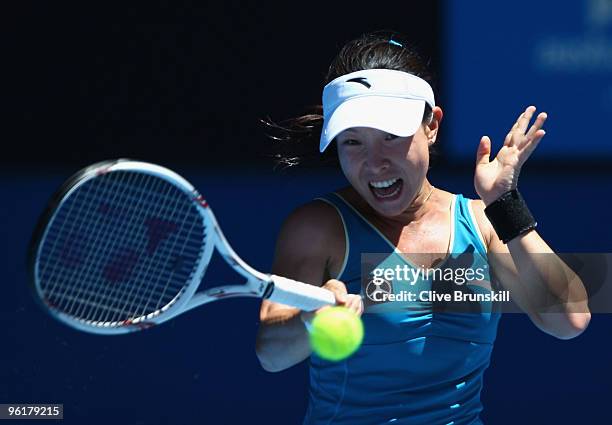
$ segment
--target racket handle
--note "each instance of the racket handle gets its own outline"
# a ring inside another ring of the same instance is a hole
[[[331,305],[335,305],[335,296],[331,291],[312,285],[275,275],[270,275],[273,285],[272,291],[267,298],[271,301],[292,306],[305,311],[312,311],[325,306]]]

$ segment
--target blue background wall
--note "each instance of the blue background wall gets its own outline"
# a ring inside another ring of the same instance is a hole
[[[259,303],[254,300],[229,300],[196,310],[147,332],[121,337],[99,337],[76,332],[52,320],[34,304],[27,287],[25,255],[31,231],[49,196],[66,177],[93,160],[125,155],[160,162],[184,175],[207,196],[229,241],[247,262],[265,272],[270,266],[275,237],[284,216],[298,205],[344,184],[338,172],[312,169],[293,172],[275,172],[256,155],[265,142],[254,123],[259,116],[297,113],[301,105],[317,102],[322,75],[335,50],[348,38],[372,29],[393,28],[413,36],[440,67],[440,102],[446,111],[440,142],[441,157],[429,176],[435,186],[473,196],[472,160],[480,135],[490,134],[497,145],[522,108],[532,102],[551,112],[547,136],[521,176],[520,187],[540,224],[540,232],[555,249],[564,252],[612,252],[610,142],[604,126],[609,120],[610,68],[547,70],[548,77],[530,65],[519,64],[502,71],[509,57],[534,54],[534,47],[558,36],[573,37],[589,22],[600,29],[600,39],[608,38],[610,26],[605,14],[591,22],[582,14],[597,2],[574,2],[562,11],[555,2],[541,1],[534,5],[522,1],[501,9],[484,2],[432,2],[431,9],[415,11],[416,4],[359,11],[346,5],[328,6],[330,29],[321,22],[322,9],[311,5],[298,23],[291,8],[279,4],[249,8],[232,4],[170,8],[160,3],[147,10],[48,6],[24,3],[5,28],[11,40],[6,96],[4,143],[15,146],[17,154],[0,158],[0,222],[3,275],[0,285],[0,403],[63,402],[67,424],[187,424],[300,423],[306,406],[307,364],[276,374],[265,373],[253,353]],[[538,331],[524,315],[507,315],[502,319],[491,366],[485,376],[483,420],[488,424],[543,423],[609,423],[609,399],[612,394],[612,345],[609,341],[612,317],[597,314],[586,332],[574,341],[559,341]],[[289,72],[300,72],[302,84],[288,97]],[[212,281],[226,281],[234,275],[223,267],[210,272]],[[230,82],[227,94],[218,87],[223,76]],[[576,25],[569,25],[567,17],[576,15]],[[247,85],[240,68],[252,78]]]
[[[603,155],[608,160],[612,159],[612,139],[607,128],[612,111],[612,3],[607,0],[582,0],[559,4],[549,1],[516,0],[504,2],[476,1],[447,1],[442,8],[444,41],[440,45],[442,50],[445,88],[442,94],[445,108],[448,112],[448,124],[452,131],[452,138],[447,145],[448,153],[455,159],[471,159],[475,151],[474,143],[485,133],[500,145],[515,117],[530,103],[548,112],[550,119],[547,136],[533,158],[547,160],[592,159],[594,155]]]

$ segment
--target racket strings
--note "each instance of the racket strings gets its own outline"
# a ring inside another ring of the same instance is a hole
[[[105,229],[104,225],[108,226],[114,219],[111,211],[112,205],[122,201],[120,197],[123,192],[118,189],[113,190],[113,185],[108,181],[99,180],[101,185],[106,183],[100,194],[89,199],[85,198],[82,210],[86,211],[85,218],[94,220],[90,228],[91,233],[95,235],[95,239],[90,243],[97,248],[90,250],[90,262],[80,270],[78,277],[72,279],[80,283],[77,296],[72,299],[67,311],[78,317],[82,317],[96,322],[100,319],[95,315],[100,309],[91,310],[92,305],[99,306],[100,297],[107,294],[108,288],[116,289],[102,284],[100,273],[85,273],[89,270],[100,268],[102,263],[110,254],[119,239],[119,243],[124,242],[117,237],[126,226],[121,226],[110,227],[110,233]],[[99,205],[95,216],[91,216],[92,211],[88,210],[89,203],[94,206]],[[130,215],[137,204],[128,205],[128,210],[124,212]],[[135,176],[126,174],[122,176],[129,182]],[[81,284],[86,277],[90,278],[88,286]],[[84,300],[73,309],[74,302],[80,299]],[[109,199],[109,203],[100,203],[99,199]],[[131,232],[129,228],[123,232],[124,237]],[[110,307],[114,307],[113,303],[108,302]],[[120,183],[120,177],[115,182]],[[103,212],[110,213],[110,216]]]
[[[133,290],[131,293],[132,295],[136,294],[140,293],[138,291],[134,292]],[[89,302],[85,304],[91,306],[92,304],[93,303]],[[129,299],[131,298],[133,299],[134,297],[132,296],[132,297],[128,297],[128,299],[127,301],[131,300]],[[132,289],[136,288],[134,286],[130,286],[131,290]],[[114,288],[117,288],[117,286],[114,286]],[[125,307],[124,305],[124,309],[125,311]],[[83,312],[79,313],[82,314],[82,313]],[[146,292],[145,295],[146,297]],[[93,304],[95,304],[94,302]]]
[[[101,206],[114,204],[122,191],[118,189],[113,191],[113,186],[109,181],[98,178],[81,187],[70,201],[77,206],[77,210],[69,209],[72,214],[62,217],[59,211],[57,219],[78,223],[79,232],[83,227],[88,231],[87,237],[83,240],[85,256],[78,267],[74,268],[71,274],[66,274],[65,269],[59,268],[57,276],[53,276],[60,284],[56,285],[62,292],[50,292],[50,301],[54,301],[54,295],[58,298],[57,307],[67,313],[78,317],[89,318],[83,309],[95,304],[94,300],[107,285],[100,285],[100,274],[90,272],[100,267],[100,263],[108,257],[108,249],[116,239],[118,233],[122,230],[119,226],[111,227],[114,217],[100,213]],[[70,246],[72,242],[67,235],[64,242]],[[57,236],[62,237],[64,228],[63,224]],[[95,249],[86,250],[87,245],[95,246]],[[122,177],[135,177],[125,173]],[[81,301],[75,306],[75,301]],[[126,213],[132,213],[129,209]],[[56,266],[62,263],[56,262]]]
[[[202,229],[202,239],[197,240],[197,244],[190,243],[188,238],[184,239],[184,242],[178,253],[177,258],[182,259],[187,252],[187,247],[190,251],[197,247],[197,256],[202,256],[203,252],[202,240],[206,240],[206,229],[205,225]],[[192,210],[183,209],[183,216],[179,228],[187,227],[185,222],[189,221],[191,223],[189,227],[188,235],[193,235],[197,223],[201,223],[201,221],[195,219],[187,212]],[[162,297],[158,297],[155,307],[155,310],[159,310],[163,305],[163,298],[171,287],[172,278],[176,269],[176,266],[171,269],[171,273],[164,286],[163,290]],[[169,250],[169,252],[176,252],[179,239],[175,237],[173,246]],[[147,305],[152,301],[150,296]],[[175,211],[179,211],[178,207]],[[191,220],[187,219],[191,218]]]
[[[159,216],[165,201],[156,200],[154,208],[145,212],[142,207],[144,202],[151,200],[151,194],[156,193],[157,187],[149,187],[149,184],[155,184],[151,178],[147,181],[141,182],[137,182],[137,184],[145,183],[144,188],[138,197],[137,208],[131,214],[131,220],[127,227],[130,231],[123,233],[122,242],[113,247],[113,251],[119,246],[125,245],[125,239],[135,237],[132,235],[140,235],[136,249],[137,252],[143,252],[146,242],[145,234],[139,229],[134,229],[134,223],[138,223],[137,228],[146,221],[145,214],[151,214],[154,216]],[[120,294],[120,297],[116,297],[117,302],[123,305],[118,315],[113,316],[112,321],[114,322],[122,318],[126,315],[131,319],[137,319],[138,315],[135,305],[140,305],[145,297],[147,297],[147,288],[153,293],[154,287],[152,286],[147,287],[145,282],[137,283],[140,276],[137,274],[134,278],[134,283],[128,286],[112,285],[113,290],[116,292],[117,288],[123,288]],[[161,197],[164,198],[170,191],[170,185],[166,185],[165,189]],[[98,318],[98,320],[108,320],[109,310],[104,318]]]
[[[177,295],[176,291],[171,291],[169,301],[165,298],[169,287],[174,289],[171,284],[176,266],[171,268],[169,272],[167,268],[161,271],[154,261],[155,256],[150,256],[145,261],[146,265],[141,268],[142,273],[137,275],[135,280],[141,282],[141,285],[132,285],[132,288],[137,288],[139,291],[149,289],[147,299],[143,304],[142,299],[136,303],[132,305],[133,314],[138,317],[146,316],[147,311],[159,312],[160,306],[167,306]],[[189,216],[188,212],[192,209],[179,208],[179,203],[184,197],[173,196],[172,201],[172,206],[168,208],[170,215],[167,219],[171,222],[176,223],[180,222],[177,227],[181,229],[185,227],[185,223]],[[165,256],[174,255],[179,259],[183,256],[188,240],[186,238],[179,254],[176,254],[176,244],[179,238],[174,238],[174,243],[168,248],[160,247],[167,250],[160,254]],[[143,280],[153,273],[161,273],[168,273],[168,276],[164,279],[159,279],[160,285],[150,286],[146,287]],[[153,299],[152,296],[155,293],[159,294],[160,288],[162,293]],[[168,184],[166,185],[168,191],[175,188]],[[176,216],[179,212],[183,213],[182,219]],[[192,220],[192,230],[197,220]],[[156,213],[161,216],[161,210]],[[201,246],[201,240],[198,246],[198,250]],[[146,220],[144,216],[140,219]],[[163,283],[165,279],[165,285]]]
[[[41,262],[42,289],[50,304],[66,313],[83,320],[114,324],[152,314],[165,307],[180,295],[192,274],[204,247],[205,229],[200,216],[188,195],[163,179],[137,172],[112,172],[85,183],[59,210],[42,249]],[[164,239],[153,242],[155,250],[149,253],[154,235],[147,234],[146,222],[152,217],[161,222],[175,223],[176,231]],[[65,245],[71,246],[75,258],[61,258]],[[122,250],[124,259],[113,259]],[[79,237],[86,232],[86,237]],[[81,251],[86,253],[79,257]]]
[[[38,267],[40,271],[42,289],[46,296],[47,301],[56,304],[56,291],[63,289],[58,275],[58,271],[61,266],[62,255],[55,261],[44,261],[50,256],[57,251],[60,240],[67,238],[72,238],[76,221],[65,220],[61,217],[63,212],[70,217],[77,202],[72,198],[63,204],[62,208],[58,212],[59,219],[54,222],[55,226],[48,229],[45,238],[45,242],[42,246]],[[81,241],[77,239],[72,246],[80,248]],[[76,195],[84,197],[87,187]],[[65,230],[66,223],[71,223],[70,231]],[[62,245],[74,242],[64,240]],[[70,260],[70,252],[65,256]],[[59,229],[56,224],[60,222]],[[80,232],[80,225],[77,231]],[[61,250],[64,254],[67,251]],[[51,265],[52,269],[48,270]],[[82,224],[82,222],[77,223]]]
[[[77,191],[74,196],[65,203],[69,205],[67,213],[63,217],[62,212],[68,208],[61,207],[55,221],[62,224],[56,234],[52,226],[48,231],[47,239],[54,239],[54,249],[61,240],[61,251],[59,260],[43,262],[42,272],[43,282],[48,280],[51,286],[47,293],[47,299],[58,308],[71,313],[72,305],[78,293],[83,287],[82,276],[77,276],[76,272],[91,268],[89,262],[94,252],[84,258],[79,255],[85,252],[88,236],[84,232],[84,226],[92,216],[79,205],[88,203],[88,194],[98,187],[94,185],[83,185],[81,190]],[[49,276],[45,276],[45,264],[52,264],[53,268]],[[62,265],[74,266],[72,272],[66,270]],[[65,255],[72,264],[61,264],[66,260]],[[79,282],[79,285],[68,285],[67,282]],[[70,223],[69,230],[66,230],[66,223]],[[84,283],[91,283],[90,280]]]

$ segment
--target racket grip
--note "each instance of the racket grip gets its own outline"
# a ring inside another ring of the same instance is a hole
[[[335,297],[332,292],[322,288],[279,276],[275,275],[270,275],[273,284],[273,288],[270,294],[267,298],[271,301],[292,306],[305,311],[312,311],[325,306],[331,305],[335,305]]]

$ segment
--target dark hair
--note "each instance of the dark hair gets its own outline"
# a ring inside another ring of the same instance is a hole
[[[325,84],[340,76],[356,71],[368,69],[387,69],[403,71],[418,76],[434,86],[428,67],[429,63],[425,63],[415,48],[402,36],[396,32],[381,31],[365,34],[345,44],[332,62],[326,75]],[[337,155],[335,142],[331,144],[322,155],[318,152],[319,140],[323,122],[322,105],[317,105],[310,108],[301,116],[276,123],[269,118],[262,121],[270,138],[276,142],[277,153],[273,154],[277,165],[284,168],[302,164],[306,165],[313,163],[317,165],[337,164]],[[432,110],[430,106],[426,105],[422,123],[429,123],[432,118]]]

